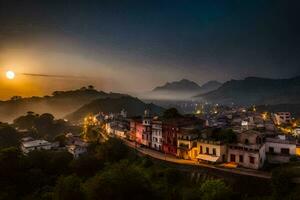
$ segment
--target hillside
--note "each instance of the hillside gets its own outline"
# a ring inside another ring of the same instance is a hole
[[[217,81],[209,81],[204,84],[197,90],[198,94],[198,95],[203,94],[217,89],[223,84]]]
[[[201,100],[213,103],[228,104],[234,103],[240,105],[250,105],[254,104],[258,105],[265,104],[293,104],[300,103],[300,77],[297,77],[289,79],[272,79],[253,77],[249,77],[242,80],[233,80],[226,82],[220,87],[218,89],[204,94],[198,95],[194,98]]]
[[[96,114],[100,112],[110,113],[117,113],[124,109],[126,110],[129,117],[132,116],[142,115],[144,113],[145,109],[150,109],[151,113],[154,114],[160,114],[165,110],[161,107],[157,106],[153,104],[147,104],[137,98],[136,98],[129,96],[122,96],[124,97],[116,98],[112,98],[98,99],[91,102],[83,106],[76,111],[66,116],[67,119],[71,121],[75,121],[77,122],[81,120],[86,116],[89,114]]]
[[[6,101],[0,101],[0,121],[5,122],[10,122],[21,115],[29,111],[32,111],[39,114],[44,113],[49,113],[53,114],[56,118],[60,118],[71,112],[75,111],[83,105],[90,102],[95,99],[111,97],[109,98],[117,98],[124,95],[116,93],[106,93],[102,91],[98,91],[92,88],[80,88],[82,89],[67,91],[58,91],[54,92],[51,96],[23,98],[19,97],[14,97],[10,100]]]

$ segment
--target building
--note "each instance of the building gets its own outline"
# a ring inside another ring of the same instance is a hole
[[[286,163],[290,161],[290,157],[294,155],[296,155],[296,141],[294,138],[285,136],[286,135],[278,135],[278,136],[271,138],[266,138],[265,146],[267,155],[267,159],[269,163]]]
[[[292,118],[291,117],[291,113],[289,112],[276,112],[278,113],[274,113],[273,116],[273,120],[276,125],[286,124],[291,123]]]
[[[163,141],[162,132],[162,121],[157,120],[153,120],[152,124],[152,128],[151,143],[151,148],[155,149],[156,150],[161,151],[162,149],[162,143],[163,145],[162,139]]]
[[[21,142],[21,149],[24,154],[26,154],[30,152],[30,151],[37,150],[50,150],[52,148],[52,144],[49,142],[45,140],[30,140],[32,141],[27,141]]]
[[[125,120],[112,120],[114,121],[107,122],[105,125],[105,127],[107,134],[115,136],[122,138],[128,138],[129,136],[129,126],[127,121]]]
[[[264,138],[262,134],[259,132],[252,130],[248,130],[237,134],[237,143],[228,145],[228,159],[227,157],[228,162],[232,162],[236,163],[240,166],[248,168],[257,169],[261,168],[263,166],[266,159],[265,146],[263,142]]]
[[[68,152],[72,154],[75,159],[80,157],[82,155],[86,153],[87,152],[87,148],[88,144],[80,145],[76,144],[78,145],[73,145],[75,144],[67,146],[67,148]]]
[[[167,154],[177,155],[177,135],[181,132],[179,131],[180,127],[180,124],[178,120],[173,120],[171,121],[163,122],[162,128],[163,138],[163,152]]]
[[[198,154],[196,158],[200,161],[202,161],[212,163],[217,163],[226,162],[227,160],[227,146],[221,141],[216,141],[209,139],[199,139],[197,142],[197,150]]]
[[[163,121],[162,129],[163,143],[163,152],[174,155],[175,157],[177,154],[177,140],[178,136],[180,133],[180,129],[184,127],[195,126],[193,127],[198,126],[203,127],[204,123],[205,122],[194,117],[181,117],[183,118],[179,118],[171,119]]]
[[[143,144],[142,143],[143,132],[145,131],[145,127],[143,126],[142,122],[136,122],[136,127],[135,138],[135,142],[139,144]]]
[[[194,133],[192,133],[193,127],[183,127],[177,135],[177,156],[178,158],[187,159],[196,159],[196,158],[198,154],[197,148],[197,144],[198,134]]]
[[[151,147],[151,143],[152,139],[151,135],[152,133],[152,119],[150,115],[150,111],[149,110],[145,110],[144,115],[142,120],[142,124],[144,127],[142,134],[142,142],[141,140],[142,145],[149,147]]]

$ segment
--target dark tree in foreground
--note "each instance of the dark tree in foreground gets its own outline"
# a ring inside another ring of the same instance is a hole
[[[231,190],[222,180],[218,179],[214,180],[208,180],[203,183],[200,189],[201,197],[202,200],[231,200],[233,195],[232,191]]]
[[[141,199],[153,199],[152,187],[149,181],[145,175],[135,166],[128,163],[124,161],[120,163],[112,165],[106,168],[103,172],[87,181],[84,186],[86,193],[88,199],[99,199],[103,200],[120,199],[130,199],[134,200]]]
[[[13,146],[18,146],[19,142],[19,135],[15,129],[9,125],[4,123],[1,123],[0,121],[0,148],[3,148]]]
[[[70,175],[72,176],[62,177],[61,176],[58,180],[56,185],[54,189],[53,195],[53,199],[56,200],[80,200],[84,198],[84,195],[81,188],[81,180],[79,177]]]

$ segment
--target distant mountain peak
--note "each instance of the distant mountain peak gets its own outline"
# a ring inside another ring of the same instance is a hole
[[[168,91],[166,90],[174,91],[192,91],[197,90],[201,87],[198,84],[193,81],[184,78],[178,81],[168,82],[162,86],[159,86],[153,89],[153,91]]]

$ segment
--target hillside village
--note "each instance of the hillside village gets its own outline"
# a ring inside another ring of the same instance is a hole
[[[132,147],[137,149],[154,150],[161,154],[162,160],[165,155],[172,156],[178,159],[189,160],[199,163],[204,163],[227,168],[235,168],[240,167],[258,170],[263,168],[268,165],[286,163],[292,160],[297,160],[300,153],[300,147],[298,140],[300,129],[295,121],[289,112],[269,113],[266,112],[262,113],[256,111],[255,107],[249,109],[243,108],[233,108],[214,106],[210,113],[204,114],[202,110],[193,115],[181,115],[177,110],[173,108],[166,110],[162,116],[153,116],[150,110],[146,110],[142,116],[131,117],[127,117],[127,113],[124,109],[117,113],[100,113],[85,117],[80,125],[86,133],[80,136],[76,136],[71,133],[65,134],[66,140],[65,148],[76,158],[87,152],[87,147],[90,140],[104,140],[110,137],[117,137],[129,143]],[[56,148],[52,144],[46,141],[34,142],[26,140],[22,142],[22,148],[26,154],[31,149],[43,149]]]

